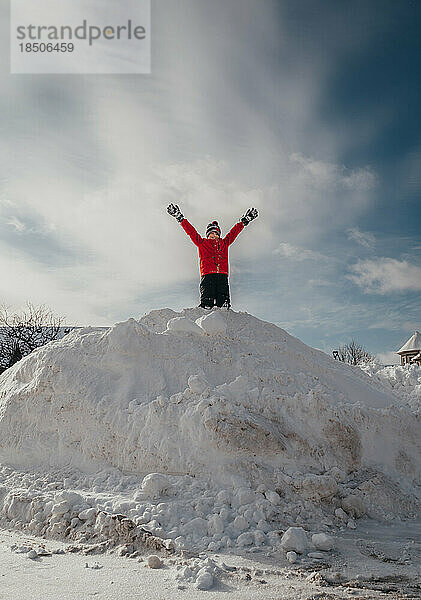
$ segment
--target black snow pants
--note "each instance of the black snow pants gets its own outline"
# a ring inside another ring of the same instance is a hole
[[[218,273],[212,273],[205,275],[201,278],[200,287],[200,291],[201,301],[200,306],[204,308],[210,308],[214,306],[220,307],[224,306],[228,308],[230,307],[230,299],[228,278],[228,274]]]

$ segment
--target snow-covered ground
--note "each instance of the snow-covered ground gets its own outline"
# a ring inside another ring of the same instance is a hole
[[[336,536],[336,549],[323,559],[304,558],[295,564],[289,564],[283,552],[249,554],[245,552],[189,554],[162,556],[160,569],[148,568],[148,554],[133,554],[131,558],[120,557],[117,552],[98,553],[98,549],[87,544],[79,545],[39,538],[8,530],[0,530],[0,572],[1,582],[0,597],[28,600],[80,600],[95,597],[105,600],[145,597],[149,600],[183,599],[212,598],[221,598],[221,591],[227,600],[276,599],[290,600],[305,599],[343,600],[353,598],[381,599],[386,597],[390,600],[417,599],[421,597],[421,530],[408,523],[380,525],[363,519],[357,530],[344,530]],[[193,576],[201,569],[212,573],[213,585],[209,590],[199,590]]]
[[[227,585],[230,593],[256,597],[278,597],[282,586],[282,598],[308,598],[315,589],[338,584],[346,598],[344,582],[365,581],[360,587],[366,589],[385,586],[419,594],[419,537],[421,464],[420,425],[421,367],[351,367],[307,346],[281,329],[245,313],[218,310],[186,309],[179,313],[164,308],[105,330],[79,329],[31,354],[0,376],[0,515],[4,547],[16,544],[6,536],[33,535],[71,543],[78,552],[27,560],[27,552],[3,552],[0,559],[32,572],[40,562],[54,574],[66,560],[66,569],[85,569],[84,551],[102,552],[103,569],[94,569],[103,597],[120,597],[106,588],[102,573],[120,569],[116,554],[136,557],[135,566],[120,567],[133,572],[140,569],[146,585],[157,585],[157,598],[167,584],[173,595],[206,587],[217,590]],[[164,561],[163,569],[147,569],[136,559],[156,552]],[[246,577],[242,555],[262,574]],[[236,570],[223,569],[228,555]],[[285,587],[292,577],[294,583],[289,591]],[[267,594],[273,584],[273,596]]]

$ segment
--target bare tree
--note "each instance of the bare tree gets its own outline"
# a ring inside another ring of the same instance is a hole
[[[10,313],[8,309],[4,306],[0,308],[0,373],[34,350],[50,341],[57,339],[64,320],[64,318],[54,314],[53,311],[44,305],[36,306],[28,302],[25,310],[20,312]]]
[[[13,346],[10,340],[2,337],[0,340],[0,374],[13,364],[14,364],[12,358],[15,354]]]
[[[343,362],[345,362],[351,365],[358,365],[364,362],[371,361],[375,358],[361,345],[355,342],[355,340],[351,340],[351,342],[339,347],[332,352],[334,359]]]

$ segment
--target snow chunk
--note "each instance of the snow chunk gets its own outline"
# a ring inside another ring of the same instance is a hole
[[[269,502],[273,505],[278,505],[281,503],[281,499],[278,493],[274,491],[266,491],[265,494],[266,497]]]
[[[199,335],[203,335],[203,330],[195,323],[186,317],[176,317],[169,320],[167,324],[167,328],[166,332],[175,332],[194,333]]]
[[[206,380],[203,376],[196,374],[198,375],[191,375],[188,379],[188,386],[190,390],[194,393],[199,394],[203,393],[209,386],[208,382]]]
[[[255,540],[254,535],[250,532],[244,532],[239,535],[237,539],[237,545],[241,547],[250,545],[254,544]]]
[[[362,501],[359,497],[354,494],[351,494],[342,499],[342,506],[343,510],[349,514],[354,517],[359,518],[365,515],[366,511],[364,505]]]
[[[214,582],[214,578],[212,574],[208,572],[203,572],[205,573],[200,574],[196,581],[196,587],[201,590],[208,590],[213,586]]]
[[[335,511],[335,516],[340,519],[343,520],[347,520],[348,518],[348,516],[345,511],[341,508],[337,508]]]
[[[215,310],[209,314],[202,317],[196,320],[196,324],[204,331],[209,335],[226,335],[227,325],[226,320],[219,310]]]
[[[204,519],[200,517],[195,517],[197,518],[192,519],[184,525],[183,530],[185,534],[191,534],[200,537],[206,536],[208,531],[208,522]]]
[[[256,498],[255,494],[251,489],[245,488],[239,488],[236,493],[235,498],[235,502],[233,503],[238,506],[242,506],[254,502]]]
[[[339,482],[343,482],[346,478],[346,474],[342,470],[337,467],[333,467],[330,471],[330,475],[339,483]]]
[[[254,541],[255,545],[260,545],[265,543],[267,539],[265,534],[263,531],[257,530],[254,533]]]
[[[230,502],[231,497],[228,491],[224,489],[217,494],[215,501],[215,504],[218,505],[229,504]]]
[[[158,569],[162,567],[162,562],[160,558],[156,555],[152,555],[147,558],[147,563],[149,567],[150,568],[154,569]]]
[[[85,503],[81,495],[71,491],[63,490],[61,491],[56,493],[55,496],[55,500],[58,502],[67,501],[70,505],[81,504]]]
[[[307,499],[315,501],[320,501],[321,499],[332,498],[338,490],[338,485],[336,480],[332,476],[308,474],[304,477],[298,478],[294,485],[301,490],[301,492]]]
[[[78,515],[78,518],[83,521],[93,522],[95,518],[97,511],[95,508],[90,508],[80,512]]]
[[[235,530],[239,532],[243,531],[248,528],[249,524],[247,520],[241,515],[239,515],[234,519],[233,524],[233,526]]]
[[[306,555],[310,558],[317,559],[322,559],[326,558],[326,555],[322,552],[310,552]]]
[[[213,514],[208,520],[208,531],[210,535],[220,535],[223,533],[224,529],[224,523],[220,516],[215,514]]]
[[[67,501],[63,501],[56,504],[54,505],[51,512],[52,516],[56,516],[59,517],[63,515],[68,511],[70,507],[68,502]]]
[[[152,473],[146,476],[145,476],[142,482],[142,490],[148,498],[154,499],[158,498],[170,489],[171,485],[168,477],[162,474],[158,473]]]
[[[283,535],[281,539],[281,546],[287,551],[293,551],[297,553],[302,554],[308,547],[308,540],[305,531],[302,527],[290,527]]]
[[[334,545],[334,541],[332,537],[324,533],[319,533],[312,536],[312,541],[315,547],[319,550],[325,551],[329,551],[333,549]]]

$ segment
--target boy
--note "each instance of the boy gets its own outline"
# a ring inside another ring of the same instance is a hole
[[[206,238],[202,238],[196,230],[182,214],[178,206],[171,204],[167,208],[168,213],[178,221],[194,243],[198,248],[201,274],[200,291],[201,301],[199,305],[203,308],[211,308],[215,305],[219,307],[230,307],[230,299],[228,277],[229,272],[228,253],[228,248],[242,230],[254,219],[258,216],[258,211],[254,208],[248,209],[239,222],[235,224],[225,237],[221,238],[221,230],[216,220],[207,225]]]

